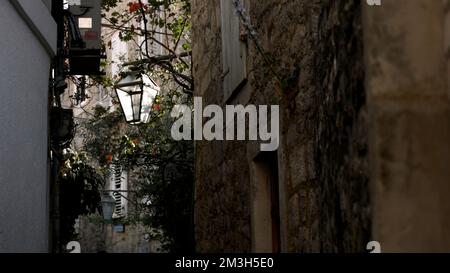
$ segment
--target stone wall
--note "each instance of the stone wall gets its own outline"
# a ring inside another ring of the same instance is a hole
[[[342,251],[363,252],[370,235],[370,219],[367,159],[368,146],[366,99],[364,87],[364,75],[360,1],[259,1],[249,0],[244,2],[258,33],[259,41],[270,62],[265,61],[252,40],[247,41],[248,82],[236,95],[226,102],[222,91],[222,81],[220,15],[220,1],[207,1],[193,0],[193,57],[197,96],[202,96],[205,104],[279,104],[281,109],[281,143],[279,153],[282,251],[299,252],[331,252]],[[253,195],[251,183],[251,164],[258,152],[256,143],[227,141],[223,142],[197,142],[196,227],[197,247],[200,252],[245,252],[252,251],[251,216],[251,202]]]
[[[448,252],[450,248],[450,236],[448,232],[450,225],[450,203],[447,198],[450,191],[450,141],[450,111],[448,82],[449,74],[448,70],[450,41],[449,36],[450,18],[449,13],[450,1],[408,0],[384,0],[382,8],[375,9],[366,7],[364,21],[366,53],[367,87],[369,98],[369,110],[371,119],[370,134],[371,182],[373,186],[374,219],[373,224],[373,237],[381,242],[384,252]]]
[[[197,176],[195,203],[195,222],[197,249],[201,252],[247,252],[251,249],[249,203],[250,198],[249,191],[249,167],[246,163],[246,151],[240,143],[236,142],[196,142],[196,178]],[[193,0],[193,56],[194,74],[197,96],[203,96],[203,103],[223,105],[223,97],[221,77],[222,73],[221,56],[220,1],[211,1]]]
[[[81,253],[88,253],[157,253],[161,252],[161,246],[159,242],[147,239],[145,235],[147,231],[142,225],[130,224],[124,225],[122,230],[115,230],[114,225],[101,222],[101,216],[97,215],[96,216],[84,217],[80,217],[79,226],[79,241],[81,245]]]
[[[291,60],[291,69],[281,73],[288,75],[293,72],[291,78],[292,82],[282,99],[283,118],[281,171],[285,173],[287,212],[287,244],[285,250],[300,252],[363,252],[370,236],[370,215],[368,181],[368,158],[366,94],[364,88],[363,52],[360,1],[306,1],[298,9],[299,17],[303,19],[297,23],[304,33],[297,35],[298,44],[292,41],[299,52],[295,59],[284,53],[283,47],[288,41],[280,45],[279,54],[282,59]],[[276,41],[291,35],[282,34]]]

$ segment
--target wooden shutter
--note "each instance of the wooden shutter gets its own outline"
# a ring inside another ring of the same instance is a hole
[[[223,84],[225,99],[226,101],[232,94],[246,79],[246,47],[245,43],[241,41],[240,36],[240,19],[236,11],[233,0],[221,0],[221,19],[222,41],[222,48],[223,76],[224,74]]]
[[[127,196],[126,192],[127,188],[127,172],[123,170],[122,166],[116,164],[112,166],[111,184],[112,190],[117,192],[113,192],[113,196],[115,200],[115,206],[114,217],[117,218],[125,217],[127,213],[127,200],[122,196]]]

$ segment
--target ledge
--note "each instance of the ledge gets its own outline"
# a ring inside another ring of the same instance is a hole
[[[41,43],[49,54],[50,56],[54,56],[56,54],[57,44],[57,25],[52,16],[46,5],[42,1],[30,0],[9,0],[13,6],[14,6],[18,13],[24,20]]]

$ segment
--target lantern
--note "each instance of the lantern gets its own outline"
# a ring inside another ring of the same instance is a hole
[[[116,92],[124,115],[127,122],[134,125],[138,124],[147,123],[149,118],[154,100],[159,91],[159,87],[145,74],[135,71],[126,74],[116,85]]]
[[[114,211],[115,204],[115,200],[111,195],[107,194],[105,194],[102,198],[101,202],[103,215],[104,220],[108,221],[112,220],[112,218]]]

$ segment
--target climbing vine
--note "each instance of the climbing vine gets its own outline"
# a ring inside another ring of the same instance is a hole
[[[90,119],[80,122],[77,134],[84,140],[79,152],[86,153],[86,162],[106,179],[112,163],[119,164],[133,173],[132,187],[134,192],[133,197],[138,205],[137,210],[132,219],[122,219],[145,225],[151,238],[161,241],[163,251],[178,252],[190,252],[194,250],[193,223],[194,148],[192,142],[178,142],[173,140],[170,134],[170,128],[174,121],[170,114],[175,104],[192,104],[193,84],[191,73],[190,0],[157,0],[125,2],[121,0],[102,0],[104,28],[109,29],[108,33],[118,33],[121,41],[134,45],[136,49],[136,58],[119,64],[121,72],[133,68],[152,77],[162,89],[154,102],[148,123],[137,126],[126,125],[116,98],[113,98],[114,107],[110,109],[96,107],[90,114]],[[112,89],[120,74],[93,78],[96,84]],[[112,42],[104,45],[114,50]],[[107,68],[112,63],[104,63]],[[160,50],[151,50],[156,47]]]

